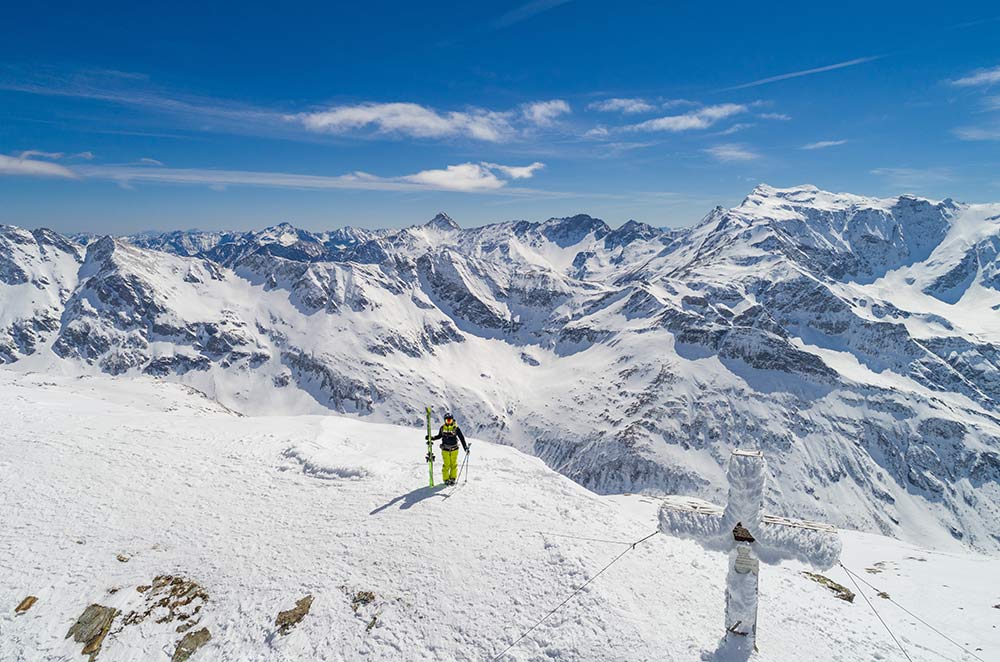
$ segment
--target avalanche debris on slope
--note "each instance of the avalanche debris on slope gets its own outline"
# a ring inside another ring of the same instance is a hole
[[[792,507],[798,515],[946,546],[998,550],[1000,521],[1000,316],[982,313],[1000,307],[996,242],[1000,240],[1000,207],[911,198],[873,199],[804,187],[777,189],[761,185],[733,210],[716,209],[692,229],[667,231],[631,223],[615,230],[589,215],[462,229],[445,217],[405,230],[309,232],[285,224],[247,233],[175,233],[93,241],[85,249],[52,233],[0,229],[0,273],[24,274],[29,283],[0,286],[0,361],[17,361],[27,370],[145,373],[190,385],[232,408],[250,413],[345,412],[401,424],[430,402],[453,409],[466,429],[528,450],[562,473],[595,490],[688,493],[719,501],[724,493],[721,465],[733,447],[758,445],[774,461],[766,505]],[[47,305],[31,303],[45,292]]]

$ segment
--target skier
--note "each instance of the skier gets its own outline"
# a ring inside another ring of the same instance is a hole
[[[441,427],[437,435],[427,437],[428,441],[441,439],[442,462],[442,477],[446,485],[454,485],[456,481],[458,472],[458,462],[457,464],[459,441],[460,441],[464,451],[469,454],[469,447],[461,430],[458,426],[452,414],[446,413],[444,418],[445,422]]]

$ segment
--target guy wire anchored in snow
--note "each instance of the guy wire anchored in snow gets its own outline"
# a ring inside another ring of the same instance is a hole
[[[493,662],[501,659],[515,646],[543,623],[567,604],[587,586],[637,546],[660,532],[657,530],[638,540],[631,542],[591,538],[539,531],[540,534],[549,535],[614,544],[624,544],[628,546],[595,574],[590,577],[579,587],[521,634],[502,651],[492,658]],[[906,659],[913,661],[892,630],[857,584],[858,580],[901,609],[926,627],[944,638],[967,654],[980,662],[986,662],[967,648],[917,616],[894,600],[886,593],[875,587],[842,564],[838,563],[876,616]]]
[[[630,545],[595,574],[589,578],[578,588],[559,604],[551,610],[523,633],[496,656],[492,658],[494,662],[500,659],[517,644],[546,620],[564,606],[578,594],[588,585],[604,572],[638,545],[659,533],[659,529],[632,543],[625,543]]]
[[[929,629],[959,648],[972,657],[981,662],[986,662],[967,648],[942,632],[919,617],[891,598],[888,593],[875,587],[863,578],[847,568],[840,562],[840,567],[848,574],[858,591],[868,601],[855,580],[856,579],[875,591],[880,596],[892,603]],[[875,611],[873,607],[869,601],[869,605]],[[885,629],[889,630],[888,625]],[[882,620],[880,615],[878,619]],[[904,655],[907,655],[904,649]],[[882,625],[885,625],[884,620]],[[909,659],[908,654],[906,659]]]

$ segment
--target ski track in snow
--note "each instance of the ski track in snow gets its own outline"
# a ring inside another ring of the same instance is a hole
[[[0,394],[7,405],[6,424],[0,432],[0,660],[81,660],[81,644],[64,639],[67,629],[91,602],[130,611],[142,596],[134,589],[165,573],[197,580],[211,598],[197,627],[209,627],[213,639],[192,660],[489,660],[626,547],[558,535],[636,541],[656,529],[657,501],[636,495],[597,496],[515,449],[474,440],[466,484],[449,499],[428,486],[419,411],[412,429],[336,417],[240,417],[178,385],[142,379],[123,381],[23,375],[0,369]],[[507,660],[730,660],[716,651],[723,617],[724,555],[659,534],[634,549],[510,651]],[[882,537],[845,531],[844,564],[988,661],[1000,657],[999,559],[928,551]],[[802,565],[763,567],[758,660],[898,660],[902,656],[859,596],[851,605],[801,575]],[[180,638],[174,624],[149,621],[111,630],[98,660],[167,660]],[[914,660],[973,659],[868,592]],[[286,637],[275,633],[274,616],[308,593],[316,597],[310,614]],[[372,590],[376,602],[352,611],[351,596]],[[40,599],[26,614],[15,616],[13,609],[28,594]],[[847,575],[837,567],[824,574],[851,588]]]

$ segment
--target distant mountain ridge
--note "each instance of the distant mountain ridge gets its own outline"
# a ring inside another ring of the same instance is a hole
[[[691,229],[659,229],[632,220],[616,229],[588,215],[462,228],[444,213],[406,229],[309,232],[284,223],[255,232],[174,231],[79,242],[47,231],[0,226],[0,361],[46,370],[58,363],[115,374],[144,373],[193,385],[229,406],[253,412],[343,411],[398,423],[416,423],[425,404],[453,409],[468,431],[529,450],[566,475],[600,492],[654,490],[718,499],[724,491],[721,467],[732,446],[760,446],[772,459],[772,501],[794,504],[796,514],[923,540],[952,535],[979,549],[1000,549],[1000,305],[1000,205],[970,205],[905,196],[883,199],[825,192],[810,186],[781,189],[761,185],[733,209],[716,208]]]

